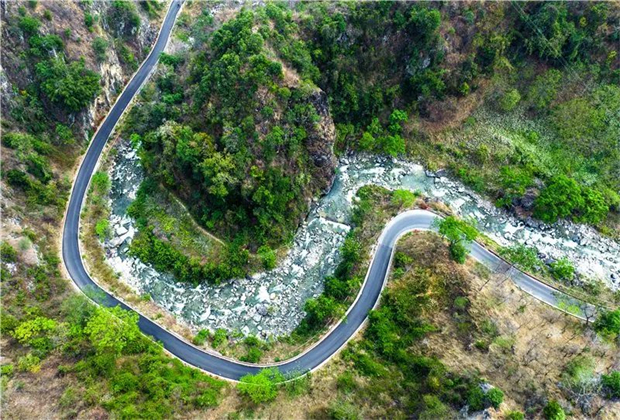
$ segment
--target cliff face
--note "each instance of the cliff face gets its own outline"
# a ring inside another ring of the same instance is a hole
[[[76,137],[87,139],[89,130],[93,129],[109,108],[148,51],[159,30],[159,23],[165,12],[166,3],[162,3],[150,11],[145,10],[141,2],[128,2],[124,13],[120,17],[115,11],[115,3],[106,1],[91,2],[16,2],[2,1],[0,10],[2,22],[2,66],[1,81],[3,118],[12,130],[33,131],[22,119],[14,115],[20,112],[20,100],[26,93],[36,97],[39,80],[36,74],[36,67],[39,62],[58,57],[68,63],[83,60],[86,68],[93,71],[100,76],[101,92],[80,111],[67,112],[56,104],[43,102],[43,112],[51,118],[49,126],[59,122],[71,127]],[[132,29],[125,28],[125,21],[131,22]],[[114,21],[120,22],[120,29],[115,29]]]
[[[317,185],[317,189],[325,193],[329,191],[334,179],[337,160],[333,150],[336,136],[336,129],[331,115],[329,109],[327,94],[318,88],[309,98],[319,117],[315,127],[316,129],[310,133],[306,142],[306,147],[314,165],[313,174],[313,178]]]

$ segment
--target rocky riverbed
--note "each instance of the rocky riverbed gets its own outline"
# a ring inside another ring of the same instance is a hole
[[[303,316],[303,305],[306,300],[321,293],[324,277],[333,271],[339,260],[339,249],[349,229],[352,204],[356,192],[362,185],[375,184],[392,189],[401,188],[420,191],[426,195],[444,202],[462,216],[475,218],[480,230],[502,245],[521,243],[537,247],[545,259],[569,258],[575,265],[580,277],[601,279],[614,290],[620,288],[620,247],[618,243],[600,236],[592,228],[563,221],[550,227],[533,220],[521,221],[501,210],[441,172],[431,174],[421,166],[410,162],[357,156],[341,160],[332,189],[311,211],[305,223],[301,226],[287,255],[277,268],[242,279],[236,279],[219,286],[208,285],[194,286],[176,282],[172,276],[157,271],[128,254],[128,245],[136,231],[134,221],[126,215],[126,208],[134,197],[143,176],[138,157],[128,144],[121,144],[111,170],[112,186],[110,197],[112,209],[111,219],[114,235],[104,243],[109,264],[121,274],[121,279],[141,294],[149,293],[154,301],[194,328],[224,329],[264,337],[288,334],[298,325]]]

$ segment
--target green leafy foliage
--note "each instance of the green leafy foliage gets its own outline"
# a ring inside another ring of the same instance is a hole
[[[620,371],[614,371],[606,375],[601,375],[601,383],[603,387],[605,394],[610,398],[620,398]]]
[[[471,242],[479,235],[477,229],[466,221],[458,219],[452,215],[441,220],[437,223],[439,232],[444,238],[448,240],[450,248],[450,252],[454,260],[460,263],[464,263],[468,252],[465,245]]]
[[[575,271],[573,264],[566,258],[562,258],[558,260],[551,263],[551,270],[553,275],[560,280],[572,280],[574,275]]]
[[[543,263],[538,257],[538,252],[536,248],[526,246],[521,244],[517,244],[507,247],[502,247],[499,252],[500,255],[514,264],[521,269],[526,271],[535,272],[541,270]]]
[[[84,332],[89,338],[98,353],[118,355],[127,350],[133,349],[139,342],[143,340],[137,325],[138,317],[137,313],[125,311],[119,307],[109,309],[98,307],[87,323]]]
[[[511,111],[517,106],[521,99],[521,95],[519,93],[516,89],[511,89],[504,93],[501,98],[499,103],[501,111],[507,112]]]
[[[52,102],[61,104],[66,110],[75,112],[80,110],[87,106],[94,97],[100,92],[99,75],[92,71],[86,68],[84,60],[75,61],[68,63],[62,58],[56,58],[41,62],[36,65],[36,72],[42,91]]]
[[[576,181],[563,175],[559,175],[553,179],[549,185],[543,189],[536,201],[535,213],[537,217],[546,222],[552,223],[558,219],[571,217],[577,221],[592,223],[600,222],[605,216],[609,210],[609,208],[600,192],[596,190],[580,187]]]
[[[278,393],[278,384],[284,380],[284,376],[275,368],[268,369],[264,369],[255,375],[247,375],[241,378],[237,388],[240,394],[247,398],[255,404],[262,404],[274,400]]]
[[[563,409],[559,403],[555,400],[551,400],[546,405],[543,410],[543,415],[546,420],[566,420],[566,415]]]
[[[594,328],[596,332],[602,335],[613,339],[619,335],[620,335],[620,309],[609,311],[604,311],[599,314],[594,324]]]

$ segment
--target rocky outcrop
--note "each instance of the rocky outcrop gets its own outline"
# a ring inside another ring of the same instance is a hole
[[[319,122],[315,126],[315,130],[310,133],[305,144],[310,157],[314,165],[314,178],[317,183],[318,189],[325,193],[330,189],[334,179],[337,160],[334,154],[333,150],[336,134],[335,126],[329,111],[328,100],[326,93],[318,89],[310,95],[309,99],[316,110],[320,118]]]

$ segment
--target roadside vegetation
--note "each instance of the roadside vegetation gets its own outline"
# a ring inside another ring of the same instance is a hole
[[[330,186],[336,156],[352,151],[420,159],[433,171],[444,168],[506,209],[550,223],[562,219],[595,225],[602,233],[617,238],[620,231],[619,120],[618,5],[613,3],[296,3],[293,11],[284,2],[214,17],[202,2],[187,3],[173,39],[192,43],[191,53],[181,47],[161,57],[161,66],[129,114],[121,135],[141,143],[140,154],[155,188],[144,187],[139,205],[147,212],[134,252],[191,283],[224,281],[259,264],[272,268],[316,196]],[[434,235],[407,237],[380,308],[372,314],[368,329],[335,360],[318,373],[281,384],[282,376],[274,369],[245,379],[238,391],[171,358],[138,331],[135,316],[121,310],[100,308],[73,292],[60,269],[59,234],[73,170],[102,116],[146,53],[165,5],[160,2],[26,2],[2,4],[2,149],[1,332],[2,338],[1,388],[3,412],[15,418],[128,418],[313,416],[317,418],[448,417],[467,407],[468,413],[497,410],[510,419],[538,416],[552,420],[619,412],[620,384],[617,362],[620,314],[611,307],[588,329],[521,294],[497,276],[469,263],[455,265],[447,245]],[[249,337],[230,353],[252,362],[291,354],[341,316],[357,292],[367,266],[367,250],[390,215],[421,201],[405,192],[386,193],[369,187],[362,192],[354,231],[343,249],[343,263],[327,282],[325,294],[307,303],[308,316],[283,351]],[[179,196],[199,224],[226,244],[217,253],[222,269],[208,261],[192,262],[199,247],[179,229],[172,235],[169,215],[151,211],[163,196],[160,185]],[[87,225],[91,244],[110,234],[104,202],[109,180],[102,172],[93,179]],[[576,284],[571,264],[561,260],[542,268],[558,281],[610,300],[594,283]],[[196,343],[227,351],[227,332],[198,333]],[[539,267],[531,251],[509,250],[517,264]],[[372,211],[374,201],[385,209]]]

